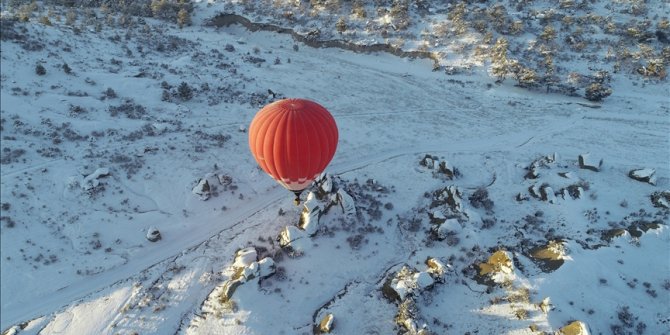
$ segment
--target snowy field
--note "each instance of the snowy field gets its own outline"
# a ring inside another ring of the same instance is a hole
[[[0,330],[7,334],[309,334],[329,331],[335,334],[530,334],[559,332],[574,334],[670,334],[670,113],[667,81],[636,86],[623,74],[612,82],[613,94],[601,102],[516,88],[510,81],[498,83],[482,69],[455,76],[432,70],[433,61],[305,46],[284,33],[250,32],[238,25],[216,28],[202,25],[216,11],[201,6],[192,26],[181,28],[150,19],[135,29],[73,30],[64,24],[3,23],[2,34],[1,296]],[[334,115],[340,134],[339,146],[322,182],[303,194],[304,205],[295,207],[292,196],[258,168],[249,151],[246,130],[257,110],[267,103],[287,96],[316,100]],[[146,238],[151,229],[159,230],[161,239],[152,243]]]

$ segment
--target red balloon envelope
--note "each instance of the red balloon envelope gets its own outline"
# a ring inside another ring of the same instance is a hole
[[[335,153],[338,141],[338,131],[334,118],[324,107],[312,101],[301,99],[285,99],[268,104],[257,112],[249,128],[249,144],[251,152],[261,168],[283,186],[289,190],[296,192],[304,190],[322,173],[331,160]]]

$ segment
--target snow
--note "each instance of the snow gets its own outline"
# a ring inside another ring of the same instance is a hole
[[[405,265],[413,275],[395,281],[393,288],[404,298],[414,298],[418,311],[406,327],[420,329],[425,322],[434,333],[530,334],[530,324],[547,333],[555,332],[577,319],[580,330],[608,334],[614,326],[627,327],[619,317],[626,311],[652,335],[666,332],[670,306],[668,209],[654,207],[649,197],[669,188],[670,125],[665,84],[631,85],[626,73],[611,74],[619,79],[612,95],[596,106],[580,98],[520,89],[508,83],[496,84],[480,69],[451,76],[433,69],[429,60],[402,58],[383,53],[359,54],[335,48],[312,48],[279,33],[246,30],[236,25],[224,28],[205,27],[200,24],[223,9],[224,2],[198,2],[194,26],[181,29],[146,18],[153,42],[169,35],[180,39],[175,49],[159,53],[139,30],[106,27],[101,33],[84,30],[77,34],[60,22],[48,27],[34,22],[22,24],[28,39],[42,42],[44,50],[27,51],[16,40],[2,39],[2,132],[1,329],[24,334],[204,334],[215,333],[242,334],[309,333],[326,315],[335,315],[333,334],[393,334],[399,330],[393,321],[399,306],[383,297],[382,285]],[[246,127],[257,110],[268,101],[267,89],[288,97],[304,97],[320,102],[333,113],[340,131],[338,150],[319,189],[313,188],[302,208],[292,205],[293,197],[259,169],[248,151]],[[562,242],[554,252],[564,263],[551,272],[538,265],[529,250],[559,238]],[[500,249],[509,260],[492,273],[493,283],[478,283],[479,267]],[[420,165],[426,154],[459,169],[462,175],[449,180]],[[192,100],[162,101],[163,81],[174,88],[185,81],[196,91]],[[495,204],[490,211],[472,206],[469,196],[484,187]],[[445,240],[433,240],[431,217],[439,220]],[[113,115],[110,110],[131,101],[145,109],[135,109]],[[653,185],[632,180],[627,174],[633,170],[639,178],[656,177]],[[595,154],[581,157],[585,165],[598,167],[599,173],[579,168],[579,157],[587,151]],[[145,238],[155,228],[163,239],[153,244]],[[247,54],[268,60],[258,65],[245,61]],[[521,202],[513,197],[533,192],[537,197]],[[47,75],[35,75],[36,63],[46,66]],[[531,164],[537,173],[534,180],[524,178]],[[572,200],[567,188],[574,187],[582,197]],[[62,73],[63,62],[73,68],[74,76]],[[478,62],[453,56],[447,62]],[[232,279],[237,266],[245,282]],[[614,230],[622,230],[617,238],[603,238]],[[103,94],[110,87],[116,92],[116,99]],[[82,107],[85,112],[71,112],[70,105]],[[297,226],[302,215],[307,223],[302,229]]]

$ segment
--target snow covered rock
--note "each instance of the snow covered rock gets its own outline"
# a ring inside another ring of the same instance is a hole
[[[440,225],[444,223],[447,219],[444,213],[440,209],[436,209],[428,213],[430,219],[430,223]]]
[[[546,314],[551,310],[551,306],[550,297],[546,297],[537,305],[540,310],[545,314]]]
[[[218,301],[225,302],[231,299],[233,295],[237,288],[243,284],[243,281],[239,280],[232,280],[230,279],[225,281],[223,285],[221,286],[220,291],[218,297],[219,297]]]
[[[433,202],[430,207],[436,207],[442,205],[447,205],[454,213],[461,212],[462,208],[462,195],[458,187],[452,185],[444,188],[444,189],[435,192]]]
[[[395,275],[386,281],[382,288],[383,295],[388,299],[392,301],[402,301],[418,287],[413,277],[415,273],[406,266],[403,266]]]
[[[290,251],[292,255],[298,255],[302,254],[305,250],[309,241],[307,233],[299,228],[291,225],[286,227],[280,232],[278,240],[279,240],[280,247],[285,248]]]
[[[534,185],[529,186],[528,190],[530,195],[534,197],[535,198],[539,199],[541,198],[540,193],[540,187],[536,184],[532,184]]]
[[[261,279],[267,278],[271,276],[275,273],[276,269],[276,267],[275,263],[273,259],[269,257],[264,258],[258,262],[259,271],[259,275]]]
[[[417,289],[422,290],[428,289],[432,287],[435,282],[435,281],[428,272],[419,272],[414,274],[412,278],[416,284]]]
[[[146,239],[150,241],[151,242],[155,242],[162,239],[162,238],[161,234],[157,228],[152,226],[152,227],[149,228],[146,235]]]
[[[328,313],[330,314],[325,315],[320,322],[318,328],[318,332],[314,332],[316,333],[321,334],[329,333],[333,330],[334,326],[334,316],[332,313]]]
[[[110,175],[110,172],[108,168],[98,168],[91,174],[87,176],[82,180],[81,185],[82,189],[87,191],[97,187],[101,184],[100,179],[106,177]]]
[[[546,185],[543,185],[540,189],[540,199],[544,201],[546,201],[550,203],[556,203],[556,198],[555,194],[553,190],[550,186]]]
[[[338,202],[342,209],[345,216],[350,217],[354,217],[356,214],[355,200],[345,191],[340,188],[337,193],[337,198]]]
[[[651,201],[654,207],[661,208],[666,208],[666,209],[670,208],[670,191],[667,190],[665,191],[654,192],[651,196]]]
[[[532,166],[528,168],[528,171],[524,177],[524,179],[536,179],[539,177],[539,173],[537,172],[535,167]]]
[[[201,200],[205,201],[209,199],[211,194],[211,188],[209,183],[207,179],[205,178],[199,180],[198,184],[192,189],[192,193],[199,196]]]
[[[257,261],[257,250],[253,247],[249,247],[247,248],[241,249],[236,252],[234,262],[232,266],[235,267],[247,267],[253,263]]]
[[[328,194],[332,192],[333,190],[333,183],[331,177],[327,174],[322,174],[322,175],[317,183],[318,184],[320,189],[323,194]]]
[[[459,219],[448,219],[442,224],[433,229],[434,237],[441,241],[447,238],[451,234],[457,234],[462,228],[458,220]]]
[[[630,171],[629,170],[628,176],[633,179],[636,180],[643,182],[646,182],[652,185],[656,185],[655,169],[647,168],[643,168],[645,169],[634,169]]]
[[[559,330],[559,334],[562,335],[588,335],[590,334],[588,330],[588,328],[586,324],[580,321],[573,321],[573,322],[563,327]]]
[[[303,209],[301,213],[300,220],[298,224],[299,228],[305,231],[307,235],[311,236],[315,235],[318,229],[319,221],[321,214],[321,209],[318,200],[313,192],[309,192],[307,198],[303,204]]]
[[[582,169],[586,169],[591,170],[597,172],[601,169],[603,162],[602,158],[598,161],[590,157],[590,154],[586,153],[587,154],[580,154],[578,158],[579,167]]]
[[[420,160],[419,164],[429,169],[434,169],[435,162],[437,159],[437,157],[435,157],[429,154],[427,154]]]
[[[457,169],[453,167],[450,166],[447,161],[442,161],[438,164],[438,168],[436,173],[439,174],[446,176],[446,178],[450,180],[459,175],[459,173]]]

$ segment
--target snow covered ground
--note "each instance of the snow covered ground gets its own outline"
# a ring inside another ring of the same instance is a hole
[[[670,118],[667,83],[638,86],[626,80],[614,81],[613,94],[600,104],[580,98],[526,91],[509,83],[497,84],[482,70],[451,76],[432,71],[432,61],[401,58],[386,54],[358,54],[334,48],[314,49],[292,40],[289,35],[248,31],[238,26],[215,28],[200,25],[214,10],[198,12],[194,26],[180,29],[149,19],[134,28],[74,31],[65,24],[3,23],[1,112],[2,124],[1,330],[14,334],[310,334],[327,314],[333,314],[333,334],[438,333],[525,334],[556,331],[578,319],[594,334],[621,333],[655,334],[670,333],[670,234],[667,228],[670,179]],[[332,189],[312,189],[321,212],[309,233],[293,227],[288,247],[276,239],[287,226],[298,226],[302,208],[292,205],[292,194],[278,186],[257,167],[248,149],[246,128],[260,106],[280,97],[312,98],[330,110],[339,125],[340,140],[336,156],[327,170]],[[274,259],[274,274],[253,270],[265,256]],[[254,259],[236,262],[236,251],[254,246]],[[155,226],[162,238],[152,243],[145,236]],[[206,178],[211,191],[198,193],[198,183]],[[444,274],[430,268],[428,258],[444,266]],[[652,176],[653,183],[632,179]],[[37,65],[44,66],[45,74],[37,75]]]

